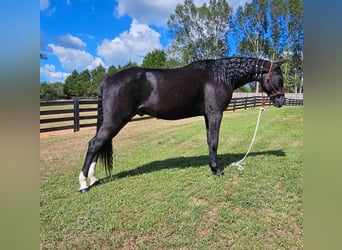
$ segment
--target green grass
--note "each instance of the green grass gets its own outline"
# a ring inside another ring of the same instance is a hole
[[[87,142],[94,134],[94,129],[64,135],[41,137],[41,180],[40,191],[41,249],[303,249],[303,107],[284,107],[280,109],[267,107],[261,118],[261,122],[254,146],[246,160],[245,170],[239,171],[234,167],[228,167],[230,163],[243,157],[251,141],[259,109],[224,114],[220,132],[219,163],[225,167],[225,176],[221,178],[212,175],[208,166],[208,152],[203,118],[199,117],[177,121],[168,121],[152,119],[129,123],[114,140],[115,167],[112,178],[106,178],[103,168],[99,165],[97,174],[102,180],[102,184],[92,189],[85,195],[78,194],[78,177],[86,149]]]

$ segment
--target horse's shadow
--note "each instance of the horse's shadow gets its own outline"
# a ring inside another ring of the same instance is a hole
[[[163,169],[184,168],[204,166],[207,166],[209,160],[208,155],[200,155],[202,156],[187,157],[183,157],[171,158],[158,161],[151,162],[143,165],[131,170],[121,172],[102,179],[99,181],[98,186],[112,181],[130,176],[135,176],[150,173],[155,171],[159,171]],[[227,167],[232,163],[239,160],[243,158],[245,154],[239,153],[234,154],[226,154],[218,155],[218,160],[221,164],[221,166]],[[271,150],[269,151],[250,152],[249,156],[266,155],[271,155],[281,157],[287,156],[283,150]]]

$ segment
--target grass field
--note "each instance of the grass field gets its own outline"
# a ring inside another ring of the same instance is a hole
[[[125,127],[114,140],[115,167],[111,178],[106,178],[103,168],[99,165],[97,175],[103,182],[85,195],[78,194],[78,175],[83,162],[88,140],[94,135],[94,129],[71,133],[41,137],[40,173],[41,177],[40,192],[40,249],[303,249],[303,107],[284,107],[280,109],[269,107],[262,114],[260,126],[255,143],[246,161],[246,166],[243,172],[227,165],[244,157],[252,137],[258,112],[258,108],[234,113],[226,112],[221,125],[219,151],[219,163],[225,167],[225,176],[221,178],[212,175],[208,166],[208,157],[204,122],[202,117],[173,121],[151,119],[132,122]]]

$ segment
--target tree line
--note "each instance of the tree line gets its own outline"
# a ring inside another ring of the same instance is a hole
[[[125,65],[116,67],[112,65],[106,69],[101,65],[91,71],[87,69],[79,73],[75,70],[66,78],[65,83],[59,83],[49,84],[45,82],[41,84],[40,98],[46,99],[69,98],[73,96],[96,96],[99,85],[103,78],[108,75],[130,67],[139,66],[146,68],[171,68],[183,66],[197,60],[206,59],[215,59],[230,56],[247,56],[267,58],[271,60],[287,59],[283,69],[287,92],[303,92],[303,0],[256,0],[239,7],[235,13],[227,0],[210,0],[208,4],[196,7],[193,0],[184,0],[183,4],[178,4],[169,18],[167,25],[172,42],[166,50],[157,50],[147,53],[141,65],[134,62],[129,62]],[[257,83],[244,87],[244,91],[259,91]]]

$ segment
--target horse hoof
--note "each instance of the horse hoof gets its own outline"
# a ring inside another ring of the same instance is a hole
[[[101,181],[97,180],[92,184],[89,186],[92,187],[96,186],[100,184],[100,182]]]
[[[224,172],[222,170],[218,170],[215,175],[221,177],[225,176],[224,175]]]
[[[88,192],[89,190],[89,188],[82,188],[84,189],[80,189],[79,192],[83,194],[84,193]]]

